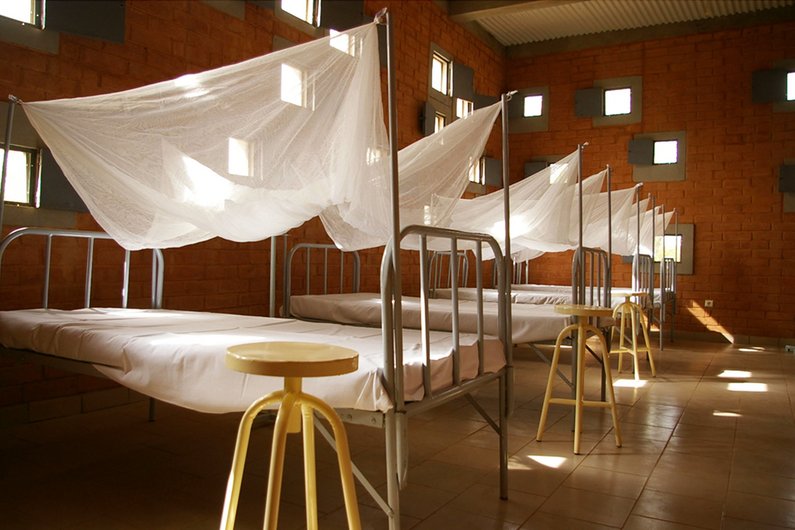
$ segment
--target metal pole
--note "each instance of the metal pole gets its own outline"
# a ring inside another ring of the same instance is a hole
[[[276,317],[276,270],[277,272],[276,255],[277,247],[276,238],[279,236],[272,236],[270,240],[270,264],[269,287],[269,317]]]
[[[605,292],[605,299],[604,304],[609,308],[612,304],[611,298],[612,280],[612,169],[610,165],[607,165],[607,182],[608,204],[608,248],[606,281]]]
[[[12,129],[13,129],[13,121],[15,106],[22,101],[12,95],[9,95],[9,102],[7,114],[7,120],[5,132],[4,153],[2,167],[2,171],[0,177],[0,231],[2,231],[4,216],[4,201],[7,176],[7,169],[10,150]]]
[[[512,91],[502,96],[501,120],[502,130],[502,165],[505,235],[505,252],[502,265],[504,286],[503,290],[505,314],[504,318],[505,326],[505,335],[502,339],[504,343],[504,351],[506,358],[506,374],[507,396],[505,412],[506,416],[512,414],[513,400],[513,377],[512,354],[513,350],[512,333],[511,279],[510,269],[512,262],[510,232],[510,219],[511,215],[510,200],[509,126],[508,103],[517,91]],[[501,498],[507,498],[507,482],[503,481],[501,485]]]

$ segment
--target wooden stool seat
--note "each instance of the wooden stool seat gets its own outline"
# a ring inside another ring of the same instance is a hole
[[[336,444],[340,474],[349,529],[360,530],[360,522],[348,442],[345,428],[336,412],[328,404],[316,397],[302,392],[302,378],[340,375],[353,372],[358,368],[358,353],[348,348],[325,344],[297,342],[262,342],[229,347],[225,359],[226,365],[233,370],[255,375],[284,377],[284,389],[275,391],[255,401],[244,413],[240,424],[227,488],[220,530],[233,530],[251,429],[256,416],[270,404],[279,402],[272,443],[264,526],[266,530],[276,530],[277,525],[287,433],[303,432],[304,456],[304,471],[307,530],[318,529],[314,437],[314,413],[318,413],[328,421],[332,428]]]
[[[282,377],[321,377],[339,375],[355,371],[358,366],[358,353],[348,348],[325,344],[297,342],[267,342],[263,343],[242,344],[230,347],[225,358],[226,366],[236,371],[253,374]]]
[[[613,423],[616,442],[616,446],[620,447],[622,443],[620,429],[617,414],[609,360],[609,352],[604,337],[599,329],[588,322],[589,318],[611,317],[613,313],[613,309],[604,307],[572,304],[562,304],[554,306],[556,312],[573,316],[577,322],[564,328],[559,335],[556,342],[548,378],[536,440],[541,442],[547,419],[549,406],[551,403],[571,405],[575,406],[574,450],[575,455],[580,453],[581,419],[582,408],[586,406],[610,408]],[[602,349],[603,357],[602,362],[607,390],[608,401],[592,401],[583,399],[584,387],[584,370],[585,344],[589,333],[599,339]],[[558,365],[562,343],[571,333],[577,331],[577,342],[576,359],[572,359],[576,366],[576,375],[574,384],[575,398],[553,398],[551,394]]]
[[[645,316],[641,306],[630,299],[635,298],[648,297],[648,292],[633,292],[625,296],[625,301],[614,309],[613,316],[616,320],[620,314],[619,335],[619,342],[616,348],[611,349],[610,354],[618,354],[618,362],[617,369],[619,373],[622,371],[623,359],[624,354],[629,354],[633,357],[634,379],[639,381],[639,355],[646,352],[649,362],[652,376],[657,377],[649,339],[647,327],[644,321]],[[626,345],[627,335],[626,337],[627,319],[629,319],[629,323],[631,335],[631,345]],[[638,325],[641,329],[645,345],[638,345]],[[613,329],[617,328],[614,323]]]

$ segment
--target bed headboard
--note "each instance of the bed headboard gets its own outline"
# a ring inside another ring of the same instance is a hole
[[[606,307],[611,307],[611,281],[610,260],[607,252],[598,248],[580,247],[575,250],[572,260],[572,303]]]
[[[287,255],[284,271],[284,304],[282,310],[283,317],[290,315],[290,297],[293,293],[293,280],[299,267],[303,265],[304,283],[303,294],[312,294],[313,256],[320,256],[318,259],[321,267],[321,276],[322,294],[328,294],[330,282],[329,270],[332,258],[335,254],[339,269],[337,284],[337,292],[344,293],[346,284],[350,286],[349,292],[358,293],[360,288],[361,264],[359,253],[355,251],[349,252],[341,250],[333,244],[305,243],[299,243],[292,247]],[[303,262],[298,260],[298,256],[304,256]],[[348,272],[346,277],[346,268]]]
[[[457,252],[456,282],[453,281],[453,267],[450,258],[452,254],[450,251],[435,251],[431,253],[430,259],[428,265],[430,273],[430,288],[432,293],[438,288],[450,288],[455,284],[460,287],[466,287],[469,274],[469,257],[466,250],[461,250]]]
[[[649,293],[649,300],[654,301],[654,264],[652,256],[644,254],[636,254],[633,259],[632,276],[632,291]]]
[[[52,245],[53,239],[57,237],[83,239],[87,240],[86,268],[84,303],[85,308],[91,306],[94,264],[94,244],[96,240],[113,240],[108,234],[103,232],[65,229],[37,228],[26,227],[17,229],[6,235],[0,242],[0,272],[2,268],[2,260],[9,245],[14,241],[22,237],[31,236],[38,236],[45,237],[44,280],[42,303],[43,308],[49,307],[49,291],[51,271]],[[161,308],[163,295],[164,259],[161,249],[152,249],[152,285],[151,308]],[[122,307],[127,308],[129,290],[131,251],[124,249],[123,272],[121,302]]]

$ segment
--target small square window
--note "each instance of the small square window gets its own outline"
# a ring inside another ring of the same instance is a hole
[[[665,235],[664,238],[661,236],[655,236],[655,247],[654,251],[655,261],[659,262],[660,258],[663,254],[663,242],[664,240],[665,258],[673,258],[676,263],[680,263],[682,258],[682,235]]]
[[[524,117],[537,117],[542,116],[543,100],[543,95],[538,94],[536,95],[529,95],[524,97],[523,114]]]
[[[604,91],[604,112],[605,116],[609,116],[630,114],[632,109],[631,100],[631,88],[621,88],[617,89],[609,89]]]
[[[313,0],[281,0],[281,6],[282,10],[296,17],[301,20],[310,24],[314,24],[315,17],[314,8],[315,4]]]
[[[9,157],[7,167],[7,175],[4,194],[4,201],[9,202],[32,205],[34,201],[33,194],[35,178],[36,158],[36,154],[34,150],[21,149],[12,147],[9,151]],[[2,154],[0,154],[0,164],[2,161]]]
[[[231,137],[228,140],[228,173],[240,176],[250,176],[249,142]]]
[[[466,99],[456,98],[456,118],[465,118],[471,114],[472,114],[474,107],[473,102],[465,100]]]
[[[287,64],[281,64],[281,100],[285,102],[293,104],[297,106],[305,106],[305,97],[304,76],[301,70]]]
[[[451,61],[438,53],[434,53],[432,57],[431,82],[431,85],[433,89],[447,96],[450,95],[450,65]]]
[[[35,24],[37,18],[36,14],[37,6],[37,0],[2,0],[0,3],[0,16],[6,17],[28,24]]]
[[[676,164],[678,161],[678,142],[675,140],[667,140],[663,141],[654,141],[653,162],[655,165],[660,164]]]
[[[795,101],[795,71],[787,73],[787,101]]]
[[[446,117],[442,114],[436,112],[434,119],[434,133],[438,132],[444,128],[446,124]]]
[[[482,185],[486,184],[485,183],[485,158],[481,158],[471,165],[468,172],[468,181]]]

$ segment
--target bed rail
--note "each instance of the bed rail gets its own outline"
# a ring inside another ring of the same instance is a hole
[[[84,239],[88,241],[87,247],[84,307],[90,307],[93,281],[94,257],[94,244],[96,240],[114,240],[106,232],[65,229],[37,228],[26,227],[17,229],[6,235],[0,242],[0,267],[6,250],[12,242],[24,236],[42,236],[46,238],[45,248],[44,281],[42,304],[43,308],[49,308],[49,291],[51,271],[52,242],[54,237],[63,237]],[[162,251],[158,249],[152,249],[152,283],[151,306],[157,309],[162,308],[164,271],[164,259]],[[131,251],[125,249],[123,264],[122,305],[125,309],[128,305],[130,275]]]
[[[292,293],[293,268],[299,266],[295,258],[300,255],[305,255],[304,267],[305,281],[304,294],[312,294],[312,259],[313,251],[320,252],[322,256],[322,294],[329,294],[329,275],[330,255],[339,254],[339,276],[338,281],[339,293],[345,292],[346,278],[345,274],[346,266],[346,260],[349,264],[350,286],[353,293],[360,292],[361,262],[358,252],[354,251],[350,252],[341,250],[333,244],[305,243],[299,243],[292,247],[287,255],[284,271],[284,303],[282,311],[283,316],[290,316],[290,298]]]
[[[572,303],[597,306],[611,307],[610,289],[610,264],[608,252],[600,249],[585,247],[580,247],[575,250],[572,260]]]

